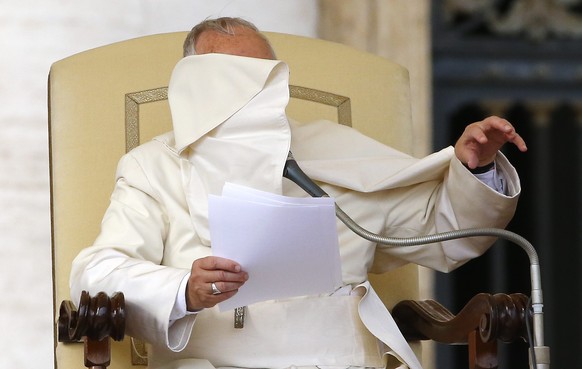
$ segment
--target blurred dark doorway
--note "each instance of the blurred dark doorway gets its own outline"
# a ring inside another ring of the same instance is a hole
[[[523,155],[511,147],[504,152],[520,173],[523,189],[516,216],[508,228],[526,238],[536,247],[540,258],[544,298],[545,340],[551,351],[551,368],[582,368],[582,340],[577,337],[582,325],[577,313],[582,310],[582,251],[582,1],[518,0],[483,1],[439,0],[432,2],[434,149],[453,144],[465,125],[489,115],[503,116],[512,122],[527,142],[530,151]],[[506,293],[520,292],[530,295],[529,260],[521,248],[503,241],[499,241],[486,255],[449,274],[438,274],[436,278],[436,295],[451,311],[456,312],[477,292]],[[500,369],[528,369],[527,347],[524,341],[500,346]],[[468,367],[466,347],[438,345],[437,350],[437,368],[459,369]]]

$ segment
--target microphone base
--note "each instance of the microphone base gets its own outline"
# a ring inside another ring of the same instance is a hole
[[[530,355],[530,368],[535,369],[550,369],[550,348],[547,346],[535,346],[533,349],[536,359],[536,364],[534,368]]]

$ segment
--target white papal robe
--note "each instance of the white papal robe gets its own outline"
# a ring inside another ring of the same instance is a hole
[[[140,146],[122,157],[118,166],[116,184],[96,242],[81,252],[74,261],[71,276],[72,299],[78,298],[83,289],[91,293],[124,291],[127,307],[127,334],[149,342],[150,366],[154,368],[182,368],[243,367],[278,368],[294,366],[383,367],[389,355],[410,368],[420,368],[418,361],[400,334],[389,314],[367,282],[368,272],[385,272],[410,262],[447,272],[486,251],[493,241],[489,237],[458,240],[428,246],[386,247],[360,238],[339,222],[337,226],[344,287],[334,293],[253,304],[247,308],[245,328],[234,330],[232,312],[221,313],[214,307],[169,323],[181,282],[188,273],[194,260],[212,255],[211,238],[208,228],[208,194],[219,195],[226,181],[289,196],[307,196],[299,187],[281,176],[290,149],[305,173],[317,181],[356,222],[372,232],[393,237],[408,237],[473,227],[505,227],[514,213],[520,186],[516,172],[501,153],[495,162],[506,189],[504,194],[496,192],[477,179],[458,160],[450,147],[422,159],[416,159],[379,143],[347,127],[325,121],[300,124],[288,120],[284,111],[288,101],[288,68],[283,62],[226,55],[209,54],[183,58],[175,68],[168,90],[174,130]]]

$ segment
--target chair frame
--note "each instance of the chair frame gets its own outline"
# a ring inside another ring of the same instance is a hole
[[[76,55],[53,64],[49,77],[49,150],[50,154],[52,235],[55,313],[59,304],[58,329],[55,346],[59,348],[61,343],[84,342],[85,367],[104,368],[111,364],[111,340],[119,341],[124,338],[125,316],[132,313],[126,310],[122,292],[112,296],[102,294],[92,297],[84,293],[77,305],[65,297],[71,258],[61,250],[63,244],[79,248],[79,239],[71,235],[80,228],[83,233],[94,233],[98,222],[92,219],[84,223],[78,220],[73,221],[54,205],[71,194],[72,202],[78,202],[86,192],[76,194],[58,180],[64,176],[74,174],[78,164],[57,154],[61,146],[75,146],[81,144],[69,132],[75,126],[61,126],[62,117],[71,108],[70,99],[75,98],[78,91],[62,93],[76,79],[84,83],[84,69],[79,69],[73,77],[65,75],[64,69],[75,63],[93,68],[93,59],[100,58],[110,62],[123,64],[128,71],[128,78],[137,80],[135,86],[124,92],[124,100],[115,107],[123,122],[124,138],[123,149],[116,148],[111,155],[121,155],[140,144],[143,135],[139,111],[150,103],[163,102],[167,97],[167,82],[171,69],[169,60],[178,60],[185,31],[171,34],[152,35],[103,47],[123,54],[119,60],[109,61],[110,55],[100,56],[100,48]],[[341,76],[350,83],[327,77],[323,88],[309,78],[294,82],[295,74],[291,74],[290,96],[296,101],[302,100],[332,108],[330,119],[354,128],[404,152],[412,152],[412,130],[408,76],[405,69],[382,58],[354,50],[346,46],[325,41],[274,33],[266,33],[282,59],[306,69],[315,64],[322,72],[339,64],[346,65],[359,58],[364,58],[370,67],[381,65],[391,78],[368,93],[366,99],[354,100],[350,98],[351,85],[377,84],[377,76],[355,76],[349,72]],[[456,317],[435,301],[418,302],[418,267],[411,265],[402,268],[386,277],[394,287],[408,281],[417,286],[406,293],[392,287],[378,289],[391,292],[393,301],[385,301],[389,307],[397,301],[402,301],[393,308],[394,318],[410,342],[433,338],[440,342],[469,344],[471,368],[495,368],[494,349],[497,340],[509,341],[522,337],[523,328],[528,316],[522,296],[484,295],[473,301]],[[143,83],[136,76],[143,70],[157,67],[155,61],[146,60],[152,55],[163,55],[166,67],[155,82]],[[303,109],[291,103],[287,112],[302,120]],[[376,109],[380,109],[381,120],[365,115]],[[297,52],[310,48],[326,52],[317,53]],[[92,97],[95,92],[89,86],[83,95]],[[88,111],[79,120],[94,120]],[[387,94],[394,97],[393,101],[381,100]],[[55,165],[54,160],[64,160],[64,164]],[[510,306],[511,314],[503,313]],[[96,109],[100,109],[99,102],[95,102]],[[340,64],[336,55],[342,55]],[[293,47],[287,52],[289,43]]]

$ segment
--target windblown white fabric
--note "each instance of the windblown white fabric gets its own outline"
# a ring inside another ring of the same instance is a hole
[[[193,224],[205,244],[211,244],[208,228],[208,210],[206,206],[208,195],[221,195],[224,182],[228,181],[265,191],[280,194],[282,190],[282,172],[290,147],[291,133],[285,110],[289,100],[288,67],[284,62],[218,54],[208,54],[183,58],[174,70],[168,92],[172,115],[176,140],[176,149],[180,152],[189,146],[188,159],[192,166],[192,172],[189,178],[189,194],[188,198]],[[208,102],[219,101],[216,105]],[[213,69],[221,72],[212,73]],[[203,96],[207,91],[210,96]]]

